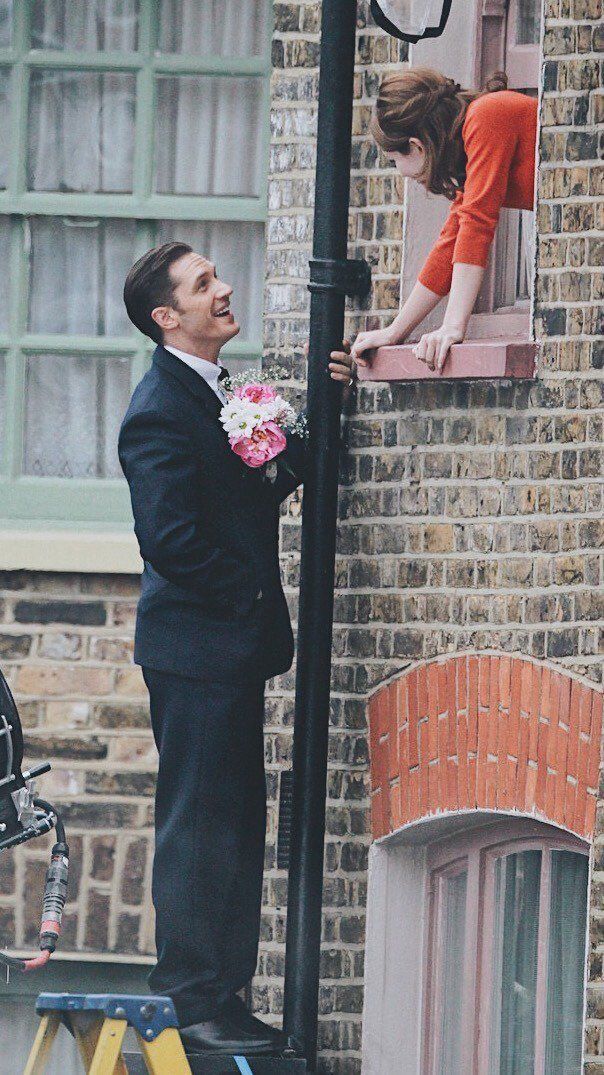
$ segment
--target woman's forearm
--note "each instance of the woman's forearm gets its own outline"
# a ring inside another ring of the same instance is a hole
[[[441,302],[442,296],[430,290],[418,281],[413,288],[390,327],[392,333],[397,342],[406,338],[413,329]]]
[[[485,268],[473,264],[455,263],[453,267],[452,281],[446,310],[443,322],[443,329],[448,330],[460,335],[462,339],[465,335],[469,319],[473,311],[483,280]]]

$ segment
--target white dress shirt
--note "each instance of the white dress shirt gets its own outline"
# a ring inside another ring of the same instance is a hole
[[[186,353],[173,347],[164,345],[165,349],[174,355],[198,373],[207,383],[217,396],[221,402],[226,403],[228,398],[218,379],[223,367],[218,363],[214,363],[200,357]]]

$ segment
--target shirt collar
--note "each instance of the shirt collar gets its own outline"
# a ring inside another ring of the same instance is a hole
[[[212,388],[216,387],[222,367],[220,363],[214,363],[202,358],[187,353],[170,346],[164,345],[164,349],[170,352],[199,374]]]

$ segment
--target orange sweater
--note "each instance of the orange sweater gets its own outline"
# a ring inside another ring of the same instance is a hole
[[[473,101],[468,107],[462,133],[467,159],[465,189],[457,194],[441,233],[419,275],[419,281],[429,289],[441,295],[449,294],[454,263],[486,266],[501,207],[528,209],[534,208],[534,183],[537,128],[537,100],[514,91],[505,90],[487,94]]]

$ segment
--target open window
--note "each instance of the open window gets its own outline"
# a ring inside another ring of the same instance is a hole
[[[499,0],[499,3],[485,3],[481,26],[480,80],[483,84],[496,69],[503,69],[507,73],[509,89],[537,97],[539,84],[540,56],[541,0]],[[519,315],[514,321],[528,333],[530,305],[532,295],[535,261],[535,213],[530,210],[503,209],[501,215],[482,289],[477,304],[477,313]]]
[[[438,39],[411,46],[410,63],[412,67],[427,65],[436,68],[465,86],[482,86],[496,70],[507,70],[510,88],[536,96],[539,84],[541,11],[541,0],[469,0],[468,4],[453,5],[446,33]],[[482,289],[463,344],[457,347],[460,357],[458,373],[452,367],[449,376],[477,376],[485,365],[485,348],[471,341],[520,340],[526,342],[531,339],[530,306],[535,264],[534,213],[503,208]],[[406,190],[405,231],[401,286],[401,301],[408,296],[451,206],[445,199],[429,195],[417,184],[408,182]],[[418,327],[410,337],[410,342],[442,324],[444,301]],[[405,358],[401,379],[431,376],[430,372],[413,365],[411,354],[405,355],[402,344],[395,366]],[[378,379],[397,379],[394,369],[385,364],[382,371],[378,366],[369,376]],[[508,364],[504,366],[506,375],[519,376]],[[486,361],[486,376],[496,376],[490,364]],[[468,361],[461,361],[460,347],[466,349]]]

